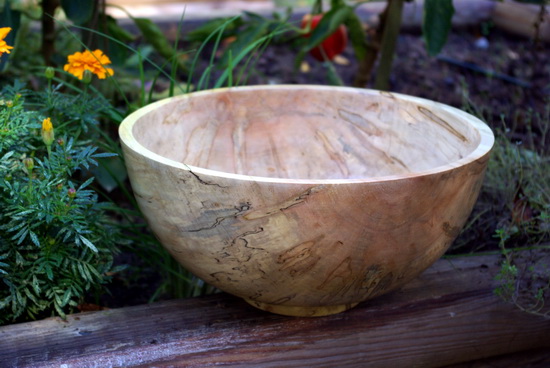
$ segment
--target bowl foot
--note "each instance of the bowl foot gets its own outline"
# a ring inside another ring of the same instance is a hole
[[[245,298],[244,299],[246,302],[255,307],[265,311],[277,314],[289,316],[304,317],[318,317],[340,313],[354,307],[360,303],[354,303],[338,305],[311,307],[291,306],[277,305],[264,303]]]

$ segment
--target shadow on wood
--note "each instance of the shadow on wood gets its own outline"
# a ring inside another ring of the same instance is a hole
[[[0,361],[10,367],[190,367],[222,365],[260,367],[365,367],[437,367],[550,346],[550,320],[520,312],[512,305],[503,302],[493,294],[494,278],[501,260],[498,256],[473,256],[449,260],[441,260],[401,290],[364,303],[347,312],[320,318],[303,318],[278,316],[257,310],[237,298],[225,294],[182,300],[176,300],[140,306],[71,315],[66,322],[57,318],[0,327]]]

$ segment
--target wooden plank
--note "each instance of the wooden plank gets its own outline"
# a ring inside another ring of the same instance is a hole
[[[541,9],[540,5],[526,4],[522,4],[510,0],[502,2],[496,2],[492,18],[496,26],[509,32],[530,38],[535,38],[535,23],[540,21],[539,39],[546,42],[550,42],[550,6],[545,6],[545,12],[541,13]]]
[[[455,365],[444,367],[447,368],[485,368],[489,367],[494,368],[515,368],[519,367],[524,368],[546,368],[550,367],[550,349],[544,348],[540,348],[538,349],[533,349],[511,354],[477,360],[465,363],[460,363]]]
[[[344,366],[351,367],[437,367],[537,348],[550,346],[550,321],[521,312],[511,305],[503,302],[493,294],[494,279],[500,260],[498,256],[478,256],[451,260],[441,260],[419,277],[399,291],[362,303],[358,307],[340,314],[319,318],[302,318],[278,316],[257,310],[237,298],[225,294],[182,300],[176,300],[140,306],[71,315],[66,322],[58,318],[0,327],[0,361],[10,367],[151,367],[199,367],[219,365],[253,367],[303,367],[307,366],[326,367]]]
[[[136,18],[140,16],[151,18],[158,23],[179,22],[183,13],[185,13],[185,20],[202,20],[219,17],[225,17],[237,15],[246,10],[269,16],[276,11],[285,10],[285,7],[278,7],[274,1],[260,0],[220,0],[216,1],[186,0],[108,0],[107,3],[112,5],[121,6]],[[455,13],[453,17],[453,23],[454,27],[474,26],[491,18],[496,3],[492,0],[454,0]],[[403,11],[402,22],[402,28],[417,28],[421,25],[423,14],[423,0],[418,0],[412,3],[405,3]],[[387,7],[385,2],[376,1],[362,4],[358,7],[358,15],[371,27],[377,26],[379,15]],[[293,3],[295,15],[297,19],[310,10],[310,6],[304,6],[305,1]],[[122,20],[127,19],[128,14],[114,7],[108,7],[109,14]]]

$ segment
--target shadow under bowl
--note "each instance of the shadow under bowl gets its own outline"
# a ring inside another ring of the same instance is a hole
[[[455,108],[427,100],[399,94],[354,88],[298,85],[294,86],[253,86],[203,91],[159,101],[137,111],[124,119],[119,131],[128,172],[137,201],[151,228],[165,248],[188,270],[219,289],[243,298],[249,303],[263,310],[292,316],[318,316],[341,312],[365,300],[398,288],[421,273],[444,253],[463,227],[476,201],[494,140],[491,130],[477,118]]]

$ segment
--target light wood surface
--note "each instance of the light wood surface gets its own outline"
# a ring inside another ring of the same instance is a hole
[[[550,345],[550,320],[523,313],[512,305],[503,302],[492,292],[497,285],[495,278],[502,260],[499,256],[474,256],[437,262],[418,278],[410,282],[400,290],[362,304],[344,313],[314,319],[278,316],[252,308],[239,299],[226,294],[182,300],[165,301],[148,305],[70,315],[66,322],[57,317],[35,322],[0,327],[0,365],[12,368],[173,367],[314,367],[383,368],[440,367],[486,358],[482,362],[461,365],[457,367],[545,367]],[[488,358],[542,347],[523,359],[516,355],[492,359]],[[548,265],[549,259],[535,253],[528,257],[541,260]]]
[[[182,265],[207,282],[225,291],[241,297],[259,308],[281,314],[315,316],[341,312],[362,301],[395,289],[418,275],[446,251],[464,224],[476,200],[493,141],[493,134],[481,121],[459,110],[429,101],[400,95],[360,89],[311,86],[255,86],[201,92],[158,102],[132,114],[121,124],[120,133],[130,178],[138,202],[151,227],[162,243]]]

